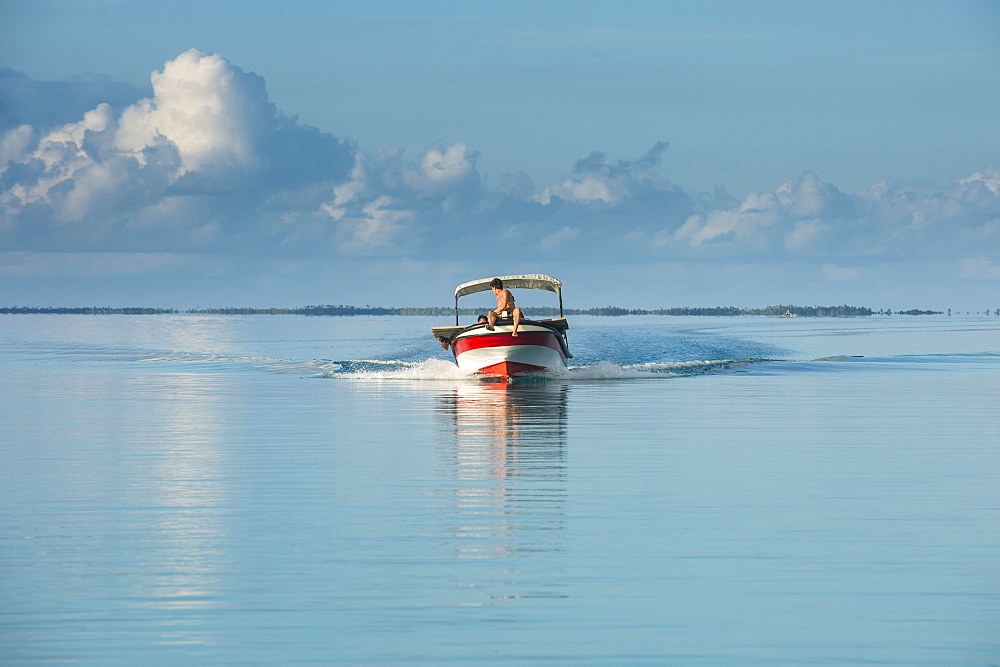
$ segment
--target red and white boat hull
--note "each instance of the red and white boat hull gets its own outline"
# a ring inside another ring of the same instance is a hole
[[[474,327],[460,333],[452,340],[451,347],[459,367],[466,371],[482,373],[507,378],[517,377],[567,367],[567,356],[564,343],[559,333],[551,328],[522,321],[516,338],[511,333],[513,327],[509,325],[496,325],[494,332],[482,327]]]

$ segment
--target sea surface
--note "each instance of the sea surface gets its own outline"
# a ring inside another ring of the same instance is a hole
[[[430,327],[451,322],[422,317],[1,315],[0,325],[0,664],[399,664],[1000,664],[1000,316],[902,316],[859,318],[573,317],[569,333],[574,367],[553,377],[508,383],[486,382],[462,374],[430,335]]]

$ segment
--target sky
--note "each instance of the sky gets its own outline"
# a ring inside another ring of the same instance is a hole
[[[856,305],[882,309],[1000,309],[1000,2],[609,2],[246,1],[0,0],[0,306],[290,307],[317,304],[449,306],[456,284],[493,275],[546,272],[563,280],[565,305],[656,308],[678,306]]]

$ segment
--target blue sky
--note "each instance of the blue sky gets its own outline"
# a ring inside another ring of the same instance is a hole
[[[640,306],[848,303],[879,307],[995,308],[1000,285],[1000,2],[504,2],[171,2],[0,0],[0,130],[3,134],[0,192],[0,287],[5,305],[303,305],[308,303],[445,304],[454,284],[491,274],[546,271],[562,278],[586,307],[611,303]]]

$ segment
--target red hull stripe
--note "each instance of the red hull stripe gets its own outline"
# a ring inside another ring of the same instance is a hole
[[[545,371],[544,367],[512,361],[505,361],[483,367],[478,371],[481,373],[507,378],[519,377]]]
[[[453,350],[456,356],[468,350],[489,347],[498,347],[522,345],[531,345],[549,347],[563,354],[562,348],[555,334],[547,332],[520,332],[516,338],[507,333],[500,333],[489,335],[473,336],[457,338],[453,343]]]

